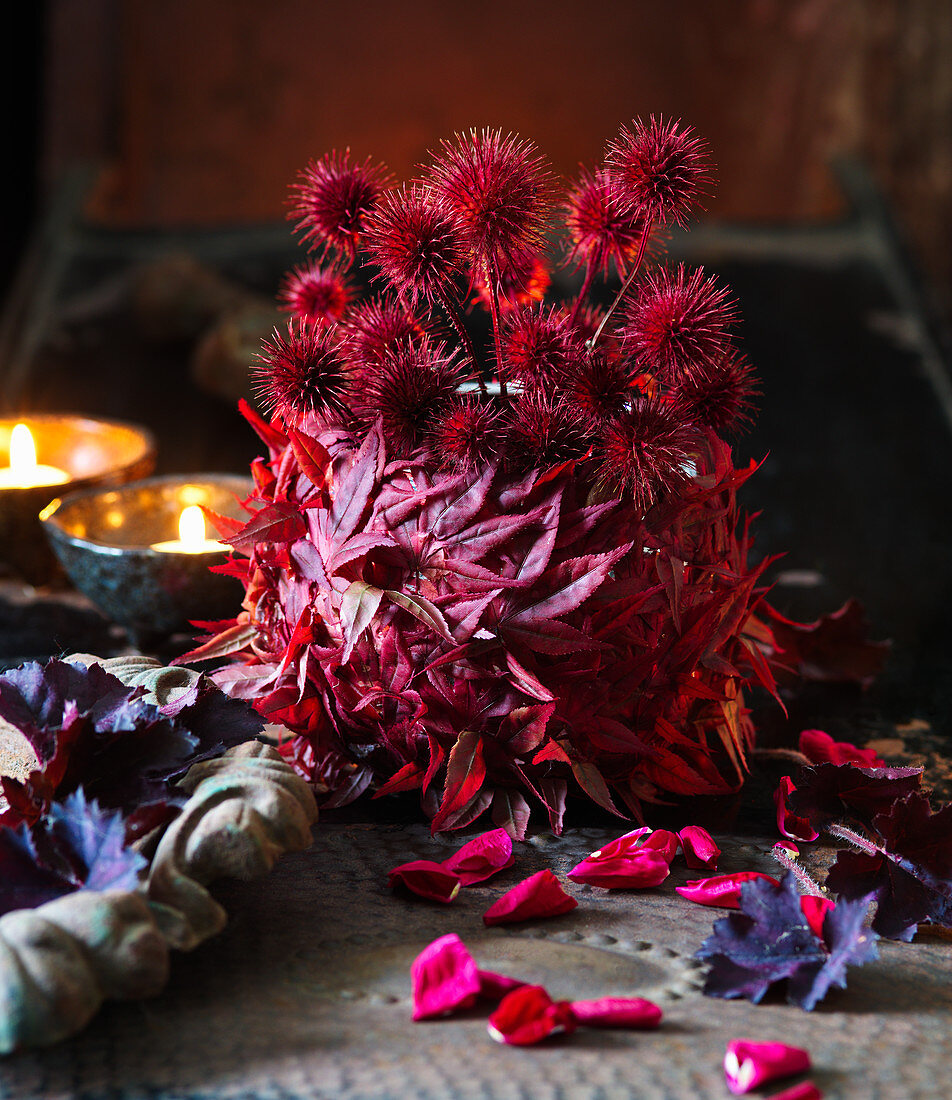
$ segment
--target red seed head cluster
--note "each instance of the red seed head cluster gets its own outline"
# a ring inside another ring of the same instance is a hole
[[[750,422],[758,385],[732,334],[738,312],[727,288],[702,268],[659,264],[654,254],[667,226],[684,226],[708,188],[712,168],[703,143],[682,123],[653,117],[621,127],[602,159],[558,193],[553,174],[534,144],[500,129],[467,130],[441,143],[412,180],[394,186],[383,166],[336,152],[310,163],[292,190],[291,216],[317,260],[291,272],[280,294],[291,323],[266,342],[256,371],[259,400],[271,421],[247,410],[269,452],[254,466],[253,518],[237,543],[248,557],[227,566],[247,587],[241,616],[210,647],[241,662],[241,676],[221,679],[295,734],[282,751],[339,806],[371,787],[382,793],[417,790],[436,830],[466,827],[486,810],[513,835],[524,835],[533,804],[560,830],[568,793],[580,790],[609,812],[640,816],[644,803],[738,789],[753,735],[742,688],[751,679],[771,688],[773,675],[758,646],[771,629],[754,614],[762,597],[735,493],[749,471],[734,469],[726,438]]]

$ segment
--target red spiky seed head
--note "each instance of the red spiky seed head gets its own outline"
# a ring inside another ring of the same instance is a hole
[[[352,307],[341,327],[342,340],[356,368],[364,370],[374,367],[382,361],[395,344],[421,342],[424,338],[423,326],[413,311],[398,301],[388,298],[363,300]]]
[[[407,456],[423,446],[434,423],[445,411],[456,395],[458,386],[463,380],[456,354],[448,352],[444,344],[427,342],[420,344],[407,341],[392,346],[376,368],[362,371],[358,381],[359,398],[358,417],[367,428],[379,418],[391,458]]]
[[[637,510],[645,511],[662,495],[676,490],[684,484],[687,470],[691,467],[697,443],[697,431],[687,409],[683,405],[657,397],[635,399],[621,416],[605,423],[601,432],[598,450],[600,461],[596,477],[605,492],[612,496],[631,499]]]
[[[285,277],[279,290],[279,303],[281,308],[293,314],[298,320],[314,324],[334,323],[342,319],[353,298],[353,288],[335,267],[325,267],[315,262],[294,267]]]
[[[372,164],[370,157],[362,163],[351,163],[349,148],[342,154],[335,151],[309,163],[300,173],[297,182],[292,185],[288,217],[297,220],[296,229],[302,240],[322,251],[333,248],[349,261],[353,262],[367,216],[375,206],[385,183],[386,173],[382,166]]]
[[[585,417],[568,403],[553,395],[540,390],[523,393],[513,406],[510,418],[505,430],[506,455],[511,468],[517,470],[546,469],[570,460],[584,457],[590,450],[592,439],[589,425]]]
[[[262,403],[271,414],[279,413],[286,419],[295,420],[312,415],[331,423],[346,422],[350,416],[354,373],[340,341],[336,327],[311,325],[291,319],[286,334],[275,329],[271,339],[263,341],[260,362],[254,369],[257,380],[256,391]]]
[[[622,414],[639,392],[632,379],[630,368],[620,356],[608,356],[600,350],[584,352],[569,362],[560,380],[560,386],[568,403],[581,412],[593,424],[612,419]]]
[[[456,397],[435,421],[430,432],[429,452],[443,469],[457,473],[469,473],[483,466],[497,456],[500,443],[500,430],[504,416],[502,409],[472,393]]]
[[[694,371],[723,360],[731,349],[730,327],[737,317],[736,306],[727,289],[720,286],[714,276],[706,276],[702,267],[688,273],[681,263],[675,271],[663,268],[654,270],[642,281],[637,294],[625,301],[619,332],[627,352],[634,356],[641,369],[656,373],[666,381],[679,383]]]
[[[690,212],[711,185],[712,166],[707,147],[696,135],[692,127],[652,115],[647,123],[634,119],[630,127],[623,126],[609,148],[606,160],[620,206],[661,225],[686,226]]]
[[[586,265],[589,270],[608,276],[613,263],[619,272],[625,271],[637,254],[644,226],[644,219],[639,210],[619,202],[616,187],[607,169],[600,169],[592,173],[583,169],[578,180],[572,185],[565,208],[567,228],[571,244],[568,261]]]
[[[743,355],[731,353],[715,365],[689,374],[678,388],[677,395],[691,410],[696,421],[720,435],[740,433],[753,423],[756,398],[760,389],[751,365]]]
[[[489,128],[456,135],[454,141],[442,141],[442,152],[436,155],[426,178],[459,222],[477,270],[484,266],[499,272],[511,258],[522,252],[538,250],[544,239],[545,224],[551,209],[551,176],[534,143]]]
[[[385,194],[367,219],[363,245],[371,262],[378,266],[382,277],[400,294],[414,304],[421,298],[431,301],[439,297],[464,268],[464,249],[457,221],[446,205],[437,202],[432,191],[414,185]]]
[[[507,381],[516,380],[528,386],[551,385],[564,373],[570,362],[582,354],[582,345],[566,314],[558,308],[533,305],[511,312],[500,327],[500,341],[501,359],[497,366],[499,376]]]

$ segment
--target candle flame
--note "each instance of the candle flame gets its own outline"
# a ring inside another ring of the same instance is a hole
[[[198,547],[204,542],[206,529],[204,515],[199,505],[189,505],[182,510],[179,523],[179,537],[185,547]]]
[[[35,471],[37,466],[36,448],[31,431],[25,423],[18,423],[13,429],[11,435],[9,456],[10,468],[15,477],[24,477]]]

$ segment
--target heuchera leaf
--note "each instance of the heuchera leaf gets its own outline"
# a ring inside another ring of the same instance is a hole
[[[185,799],[171,788],[171,781],[195,760],[200,741],[176,719],[166,717],[160,709],[142,700],[143,688],[129,688],[95,664],[86,667],[53,660],[44,667],[34,662],[0,675],[0,715],[16,727],[30,740],[40,764],[23,782],[5,776],[2,788],[13,808],[33,804],[32,820],[55,798],[60,799],[81,786],[104,807],[126,811],[128,839],[165,820],[172,811],[170,804]],[[16,825],[9,810],[2,820],[7,824]]]
[[[577,1025],[568,1001],[554,1002],[543,986],[527,986],[520,988],[507,995],[489,1018],[487,1027],[490,1035],[495,1041],[510,1045],[533,1045],[554,1034],[572,1032]]]
[[[822,828],[830,822],[844,818],[851,818],[871,827],[874,817],[919,788],[923,768],[860,768],[850,764],[821,764],[800,768],[794,780],[794,786],[788,797],[790,808],[797,817],[805,818],[815,828]]]
[[[878,902],[872,928],[885,938],[911,940],[919,922],[928,920],[941,925],[952,925],[952,802],[933,814],[926,795],[917,792],[893,804],[887,812],[875,817],[875,827],[882,839],[879,845],[870,844],[871,851],[841,851],[827,878],[827,887],[841,898],[853,899],[870,893]]]
[[[741,893],[741,911],[718,920],[696,956],[710,962],[704,990],[707,995],[726,998],[744,997],[757,1004],[772,984],[787,979],[787,1001],[810,1011],[825,995],[831,986],[845,987],[845,971],[848,964],[859,964],[876,957],[876,933],[863,926],[871,898],[840,902],[825,916],[823,940],[815,935],[808,924],[802,910],[794,876],[788,872],[778,885],[760,878],[744,883]]]
[[[768,606],[764,606],[770,616],[773,634],[786,660],[796,665],[801,676],[815,681],[854,682],[867,685],[882,671],[890,643],[868,641],[868,627],[862,605],[851,599],[842,608],[811,623],[803,624],[790,621]]]
[[[553,873],[547,869],[528,877],[496,900],[483,915],[483,920],[487,927],[533,919],[553,917],[569,912],[578,906],[577,900],[565,892]]]
[[[515,859],[512,846],[512,839],[505,829],[500,828],[483,834],[470,840],[452,856],[441,862],[444,868],[458,877],[462,886],[469,886],[487,879],[501,870],[513,865]]]
[[[412,1003],[412,1020],[417,1021],[445,1016],[474,1004],[481,990],[481,982],[475,962],[457,935],[448,934],[432,942],[417,956],[411,967]]]
[[[147,864],[146,859],[125,844],[125,822],[121,813],[104,811],[93,801],[88,801],[82,790],[77,790],[61,803],[53,803],[42,820],[31,827],[25,824],[16,829],[0,828],[0,914],[21,908],[30,908],[81,888],[96,890],[133,890],[138,884],[140,873]]]

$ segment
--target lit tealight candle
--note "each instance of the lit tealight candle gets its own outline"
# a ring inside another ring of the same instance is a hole
[[[62,484],[70,480],[70,475],[65,471],[55,466],[38,463],[34,441],[29,427],[23,423],[18,423],[12,430],[10,441],[9,466],[0,468],[0,488],[30,488]]]
[[[226,551],[231,550],[227,544],[205,537],[205,518],[199,505],[189,505],[182,510],[179,522],[179,539],[158,542],[151,545],[151,549],[161,552],[195,554]]]

